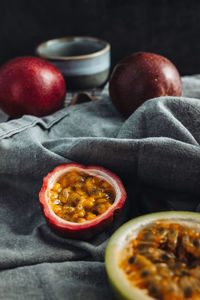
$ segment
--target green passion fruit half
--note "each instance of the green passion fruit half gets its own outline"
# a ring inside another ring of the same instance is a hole
[[[117,299],[142,300],[158,299],[159,300],[181,300],[186,299],[195,300],[200,299],[200,214],[193,212],[180,212],[163,212],[146,215],[133,219],[121,226],[113,235],[109,241],[106,251],[105,261],[108,277],[115,293]]]
[[[113,173],[99,166],[85,166],[73,163],[69,163],[69,164],[58,166],[44,178],[42,188],[39,195],[40,202],[45,217],[48,223],[54,231],[66,237],[82,239],[88,239],[97,233],[102,231],[112,224],[116,216],[118,216],[123,206],[126,199],[126,192],[120,179]]]

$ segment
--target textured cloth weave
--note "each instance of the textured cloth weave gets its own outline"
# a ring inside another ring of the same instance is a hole
[[[0,287],[0,299],[13,300],[55,300],[114,299],[106,275],[104,261],[105,249],[110,236],[122,223],[138,215],[154,211],[167,210],[185,210],[200,211],[200,100],[195,98],[200,98],[200,76],[183,77],[183,98],[166,97],[149,100],[136,111],[126,120],[117,112],[109,99],[107,87],[102,91],[93,91],[94,95],[98,97],[100,101],[93,103],[86,103],[65,108],[51,115],[41,118],[30,116],[25,116],[19,119],[8,121],[5,114],[1,113],[0,134]],[[42,214],[38,197],[42,184],[43,177],[55,167],[69,162],[75,162],[87,165],[100,165],[114,172],[122,179],[128,195],[125,206],[117,222],[109,229],[87,242],[83,241],[66,239],[58,236],[49,229]],[[72,95],[68,93],[67,104]]]

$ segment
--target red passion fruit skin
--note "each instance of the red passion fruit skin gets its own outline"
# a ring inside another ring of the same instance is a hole
[[[26,114],[33,115],[40,117],[47,115],[54,112],[62,107],[64,103],[66,94],[66,85],[63,77],[59,70],[51,63],[43,59],[31,56],[26,56],[22,57],[19,57],[12,59],[4,64],[0,69],[0,108],[11,117],[16,118]]]
[[[135,110],[147,100],[163,96],[181,96],[182,92],[182,81],[179,72],[173,63],[165,57],[157,54],[146,52],[137,52],[124,58],[116,65],[111,75],[109,83],[109,93],[111,100],[116,107],[125,117],[129,117]]]
[[[39,194],[39,200],[45,217],[47,222],[54,231],[59,234],[65,237],[71,238],[84,239],[89,239],[99,232],[101,232],[112,224],[114,220],[119,214],[125,202],[126,198],[126,192],[122,183],[120,179],[116,175],[100,166],[85,166],[80,164],[70,163],[69,164],[61,165],[57,167],[51,172],[43,179],[43,185]],[[102,178],[111,184],[116,194],[115,200],[111,207],[105,212],[92,220],[81,223],[75,223],[67,221],[57,216],[52,210],[48,201],[49,200],[47,194],[48,192],[59,177],[63,175],[72,170],[72,169],[76,169],[76,171],[82,171],[87,173],[90,175]]]

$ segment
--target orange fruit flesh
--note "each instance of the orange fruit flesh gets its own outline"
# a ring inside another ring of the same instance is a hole
[[[49,192],[49,202],[52,209],[56,215],[65,220],[71,222],[80,223],[92,220],[96,218],[100,215],[107,211],[112,205],[115,199],[115,193],[114,189],[111,184],[104,180],[98,177],[73,169],[64,175],[55,182],[52,188]]]
[[[130,284],[144,290],[147,294],[155,299],[164,300],[200,299],[200,232],[195,228],[191,228],[184,224],[180,224],[164,220],[160,220],[147,225],[139,232],[135,238],[130,240],[120,252],[119,259],[119,266]]]

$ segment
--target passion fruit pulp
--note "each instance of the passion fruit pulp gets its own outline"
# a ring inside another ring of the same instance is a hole
[[[105,260],[108,277],[115,292],[117,299],[150,300],[150,299],[167,300],[200,299],[200,214],[191,212],[162,212],[139,217],[128,222],[119,228],[112,236],[107,246]]]
[[[44,215],[48,223],[54,231],[66,237],[82,239],[88,239],[92,237],[97,233],[102,231],[112,224],[112,223],[121,210],[126,199],[126,192],[120,179],[113,173],[101,167],[95,166],[88,166],[88,167],[78,164],[65,164],[57,167],[44,178],[42,188],[39,195],[40,203],[42,207]]]

